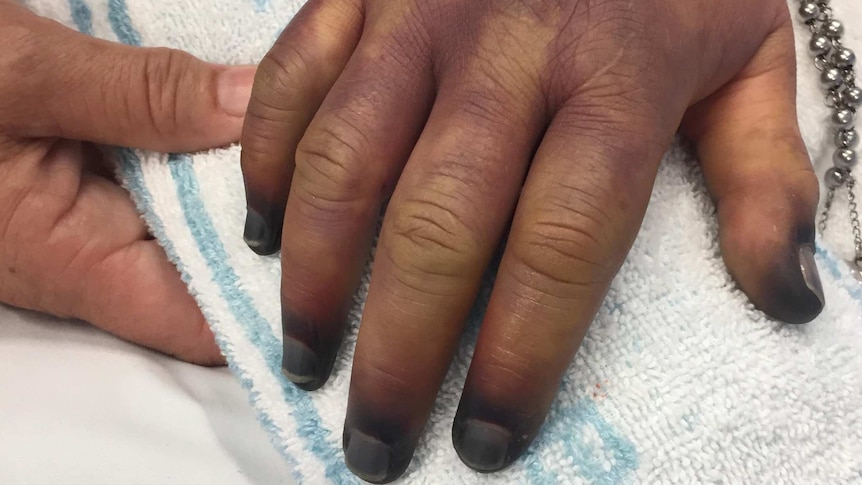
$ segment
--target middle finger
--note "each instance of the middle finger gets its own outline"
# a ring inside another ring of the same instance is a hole
[[[542,128],[545,113],[535,107],[544,105],[535,97],[508,90],[490,76],[476,75],[472,78],[444,80],[432,114],[400,180],[385,219],[355,355],[344,435],[345,458],[350,469],[365,480],[381,483],[397,478],[407,467],[447,369],[483,273],[509,220],[534,144]]]

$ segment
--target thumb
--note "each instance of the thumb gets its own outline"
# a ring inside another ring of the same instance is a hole
[[[52,21],[30,14],[22,21],[24,34],[14,37],[12,46],[0,50],[0,63],[11,62],[12,73],[19,72],[20,76],[9,76],[0,85],[0,120],[23,137],[59,137],[162,151],[189,151],[227,144],[238,140],[254,77],[254,67],[227,67],[204,62],[184,52],[163,48],[137,48],[100,40],[75,32]]]
[[[793,33],[789,21],[770,35],[755,56],[736,78],[714,95],[689,110],[683,129],[697,144],[706,183],[717,205],[722,254],[730,272],[755,305],[774,318],[789,323],[809,322],[821,312],[825,301],[813,255],[815,248],[815,214],[818,202],[818,184],[799,132],[795,107],[796,91]]]

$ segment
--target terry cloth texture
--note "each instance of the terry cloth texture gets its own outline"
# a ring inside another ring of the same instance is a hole
[[[479,476],[461,463],[452,448],[450,430],[477,331],[478,308],[403,483],[451,484],[508,481],[515,483],[837,483],[862,482],[862,290],[839,259],[851,251],[848,228],[840,216],[817,257],[829,306],[820,318],[807,326],[781,326],[756,311],[729,278],[719,254],[714,211],[691,153],[679,145],[666,153],[642,230],[569,371],[543,431],[524,458],[502,473]],[[120,174],[153,231],[178,267],[211,324],[234,372],[246,387],[261,422],[302,483],[358,483],[342,461],[341,441],[351,359],[365,289],[358,295],[349,335],[331,380],[320,392],[302,393],[280,374],[281,337],[279,299],[280,265],[277,257],[257,257],[242,241],[245,204],[237,147],[190,155],[149,153],[129,150],[123,151]],[[129,44],[183,48],[207,60],[228,63],[257,63],[301,4],[300,0],[29,0],[33,9],[89,34]],[[820,173],[830,161],[830,137],[826,130],[828,112],[807,50],[808,32],[798,25],[800,120],[805,138]],[[846,44],[862,52],[862,1],[833,0],[832,7],[847,26]],[[836,215],[845,214],[846,203],[839,199]]]

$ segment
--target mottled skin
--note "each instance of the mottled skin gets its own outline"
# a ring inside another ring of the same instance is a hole
[[[799,249],[813,246],[813,221],[819,189],[796,127],[793,34],[785,1],[701,0],[312,0],[289,26],[260,66],[243,134],[243,170],[251,209],[272,216],[252,222],[245,235],[255,248],[282,249],[286,374],[310,390],[325,384],[331,366],[309,366],[289,349],[309,350],[318,362],[331,362],[369,252],[380,210],[387,205],[354,361],[345,431],[346,461],[356,474],[375,483],[393,480],[407,467],[455,348],[482,275],[505,233],[508,237],[454,427],[454,446],[466,464],[485,473],[506,467],[521,454],[541,426],[557,387],[638,231],[662,154],[680,130],[696,143],[710,191],[718,208],[723,256],[732,275],[759,308],[789,323],[809,322],[823,309],[822,290],[804,280]]]

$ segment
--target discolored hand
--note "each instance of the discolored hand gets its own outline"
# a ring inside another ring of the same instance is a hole
[[[394,480],[406,469],[448,366],[483,272],[508,228],[508,239],[453,428],[454,447],[465,464],[484,473],[501,469],[517,458],[534,438],[552,402],[559,383],[639,229],[662,154],[679,130],[695,141],[709,189],[717,205],[723,256],[731,273],[756,306],[781,321],[803,324],[818,315],[824,303],[814,260],[814,216],[819,190],[796,125],[793,35],[786,4],[781,0],[747,2],[740,0],[487,0],[310,0],[260,65],[244,131],[242,165],[248,197],[247,242],[258,253],[282,252],[285,375],[305,389],[318,389],[328,378],[383,203],[388,202],[354,360],[344,439],[346,462],[357,475],[374,483]]]

